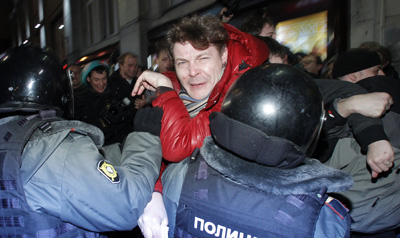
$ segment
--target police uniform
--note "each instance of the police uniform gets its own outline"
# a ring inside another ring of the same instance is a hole
[[[145,132],[134,132],[128,136],[119,158],[104,158],[99,149],[104,140],[102,132],[97,128],[82,122],[61,120],[60,118],[43,121],[38,115],[28,117],[16,116],[0,119],[2,176],[1,180],[4,185],[1,192],[4,204],[6,200],[8,205],[1,208],[3,225],[0,229],[0,235],[21,235],[21,237],[98,237],[100,232],[119,230],[131,230],[136,226],[136,222],[150,198],[155,183],[158,177],[161,160],[161,150],[159,138]],[[20,138],[18,130],[24,132],[31,131],[25,145],[24,139]],[[18,156],[19,145],[22,141],[22,155]],[[11,167],[17,167],[12,174],[8,173]],[[16,195],[14,191],[20,191],[23,187],[23,192]]]
[[[211,137],[207,137],[199,153],[179,163],[169,165],[162,175],[163,189],[163,198],[169,221],[169,237],[350,237],[350,217],[347,209],[338,200],[330,198],[327,193],[342,191],[352,186],[352,179],[348,174],[323,165],[315,159],[305,159],[303,164],[298,167],[290,169],[282,169],[265,166],[244,160],[219,146]],[[266,142],[266,147],[271,147],[270,151],[277,150],[274,144]]]

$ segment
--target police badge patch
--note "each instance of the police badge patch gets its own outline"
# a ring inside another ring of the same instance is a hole
[[[111,164],[104,160],[100,160],[97,166],[98,171],[99,171],[109,180],[113,183],[119,183],[120,181],[120,179],[117,172]]]

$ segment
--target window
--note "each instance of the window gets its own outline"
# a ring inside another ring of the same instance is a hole
[[[101,0],[93,1],[95,0],[90,0],[86,2],[87,12],[87,18],[88,30],[87,34],[88,40],[89,45],[95,44],[100,42],[110,36],[114,34],[118,31],[117,8],[117,1],[111,0]]]
[[[328,43],[327,34],[327,10],[322,12],[313,14],[301,17],[280,22],[279,23],[276,28],[277,36],[277,40],[284,45],[288,46],[294,53],[299,52],[303,52],[307,54],[311,52],[316,53],[321,56],[322,60],[327,59],[327,41]]]

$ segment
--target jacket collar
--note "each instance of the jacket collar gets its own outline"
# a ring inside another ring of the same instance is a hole
[[[208,165],[223,175],[228,179],[244,186],[266,192],[276,194],[306,194],[320,191],[322,187],[327,187],[327,192],[336,192],[343,191],[349,188],[353,185],[353,180],[350,175],[342,171],[321,164],[318,160],[306,158],[301,166],[291,169],[285,169],[263,166],[254,162],[247,161],[216,145],[211,137],[206,137],[200,153]]]

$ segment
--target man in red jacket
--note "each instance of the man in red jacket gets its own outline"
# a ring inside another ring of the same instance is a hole
[[[201,17],[197,16],[183,19],[180,24],[172,28],[168,34],[168,40],[171,47],[176,72],[167,72],[163,74],[147,71],[142,74],[138,79],[133,90],[133,95],[141,94],[145,88],[156,91],[158,97],[153,101],[152,105],[162,107],[164,112],[161,136],[164,158],[172,162],[178,162],[189,156],[195,148],[200,148],[204,138],[210,134],[208,117],[212,111],[219,111],[223,99],[230,85],[241,75],[249,69],[261,64],[268,59],[268,48],[264,42],[229,25],[221,23],[218,18],[208,15]]]
[[[145,88],[156,92],[157,97],[151,105],[163,108],[162,127],[160,137],[162,145],[163,157],[170,162],[178,162],[191,155],[194,150],[201,147],[205,137],[211,135],[209,125],[209,115],[215,111],[220,111],[222,102],[228,89],[235,80],[246,71],[265,62],[268,58],[269,50],[265,43],[255,37],[241,31],[230,25],[221,23],[219,19],[211,15],[201,16],[185,17],[169,31],[167,37],[174,60],[175,72],[167,72],[162,74],[145,70],[138,79],[131,95],[141,94]],[[157,221],[152,221],[153,226],[144,232],[144,236],[158,233],[159,228],[155,228],[157,222],[162,225],[167,225],[166,217],[159,217]],[[160,193],[154,193],[152,202],[148,205],[147,209],[151,214],[151,203],[162,200]],[[161,185],[157,185],[155,190],[160,192]],[[158,207],[153,209],[159,211]]]

